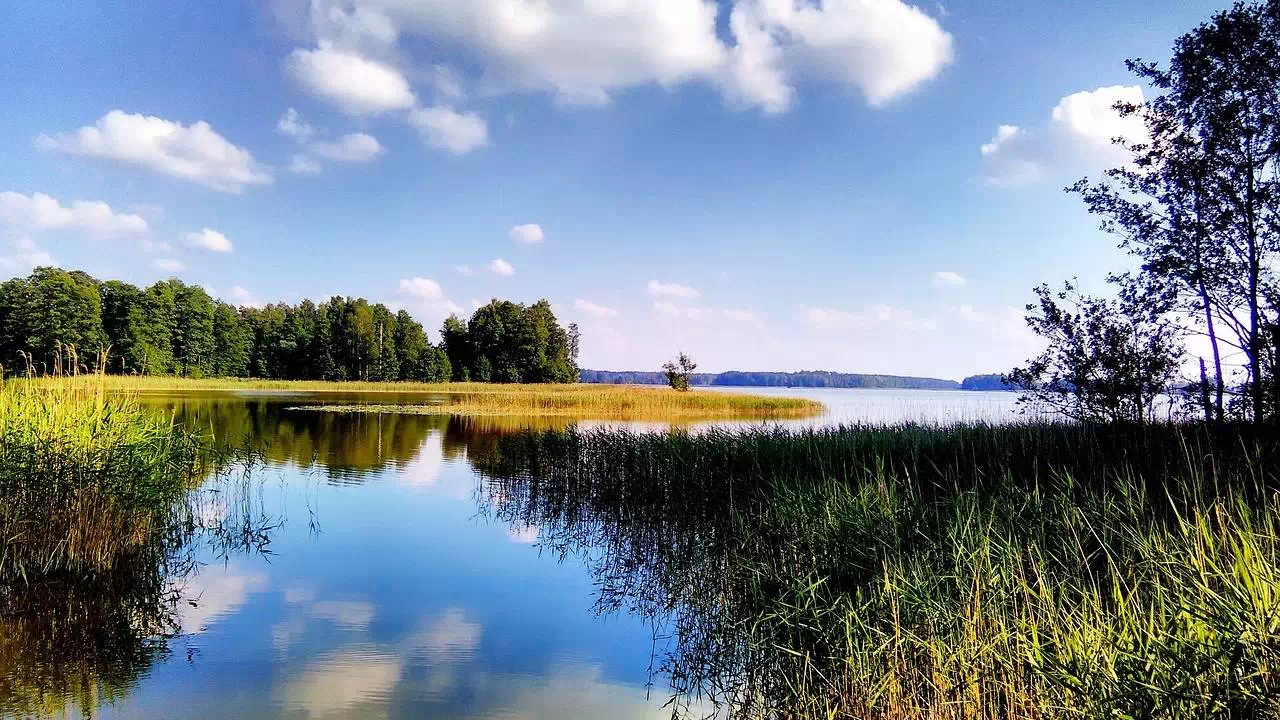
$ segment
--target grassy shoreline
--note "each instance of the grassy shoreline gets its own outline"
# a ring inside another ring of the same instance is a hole
[[[193,392],[271,392],[309,394],[339,394],[343,393],[421,395],[426,402],[419,404],[354,404],[340,403],[303,407],[308,410],[336,412],[392,412],[410,414],[442,414],[482,417],[510,416],[569,417],[581,419],[655,421],[741,420],[815,417],[825,409],[821,403],[801,398],[704,391],[677,392],[667,388],[573,384],[526,384],[290,381],[225,379],[194,380],[181,378],[108,376],[105,380],[106,390],[146,394]],[[74,385],[89,382],[79,377],[36,381],[45,386]]]

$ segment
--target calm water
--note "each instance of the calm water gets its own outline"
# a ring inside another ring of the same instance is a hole
[[[73,612],[24,624],[0,622],[0,713],[133,718],[668,718],[669,681],[660,670],[664,630],[605,592],[591,568],[591,547],[548,547],[538,526],[503,520],[504,492],[480,476],[470,463],[504,433],[523,427],[564,427],[564,421],[506,419],[482,422],[432,416],[319,413],[286,409],[302,402],[389,402],[388,396],[323,398],[259,394],[151,398],[233,445],[247,440],[262,450],[266,462],[247,484],[206,489],[200,511],[227,528],[261,529],[246,542],[198,542],[188,548],[199,565],[180,582],[175,623],[163,624],[147,615],[154,598],[85,598]],[[1006,420],[1014,416],[1013,395],[1002,393],[769,389],[761,392],[802,395],[827,403],[828,415],[799,425],[878,421]]]

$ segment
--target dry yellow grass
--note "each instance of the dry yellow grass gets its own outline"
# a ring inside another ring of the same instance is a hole
[[[107,389],[142,393],[267,391],[306,394],[326,393],[423,395],[422,404],[338,404],[307,407],[318,410],[361,412],[389,412],[475,416],[549,416],[609,420],[693,421],[698,420],[791,418],[815,416],[823,411],[823,404],[805,399],[700,390],[681,392],[659,387],[574,384],[535,384],[334,382],[221,379],[188,379],[164,377],[119,377],[108,377],[105,381]],[[66,383],[85,382],[74,377],[38,381],[42,383]]]

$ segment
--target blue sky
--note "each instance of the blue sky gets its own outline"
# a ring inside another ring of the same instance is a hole
[[[433,334],[444,316],[495,296],[523,301],[550,298],[562,319],[583,325],[585,367],[650,370],[682,348],[708,369],[818,369],[959,376],[1006,369],[1036,349],[1018,319],[1033,285],[1077,275],[1090,287],[1125,261],[1063,185],[1119,162],[1106,139],[1142,132],[1109,112],[1116,99],[1142,97],[1122,64],[1125,57],[1167,58],[1173,39],[1222,6],[1208,2],[1034,3],[976,0],[913,4],[895,0],[278,0],[183,4],[140,0],[124,4],[18,1],[0,6],[0,104],[0,277],[24,274],[40,262],[145,284],[173,274],[239,304],[356,294],[411,310]]]

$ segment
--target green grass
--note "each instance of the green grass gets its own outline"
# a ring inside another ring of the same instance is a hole
[[[705,391],[678,392],[667,388],[576,384],[399,383],[276,381],[224,379],[196,380],[176,378],[107,376],[105,386],[108,390],[142,393],[263,391],[304,393],[421,394],[427,402],[416,404],[337,404],[304,409],[343,412],[446,414],[485,417],[505,416],[556,417],[609,420],[695,421],[703,420],[792,418],[816,416],[825,409],[821,404],[807,399]],[[83,379],[65,378],[40,381],[52,385],[75,385],[90,382]]]
[[[516,526],[537,526],[543,548],[592,559],[602,613],[625,609],[649,616],[671,645],[663,663],[678,707],[707,695],[726,703],[741,717],[905,718],[1280,717],[1280,501],[1276,494],[1280,440],[1246,428],[1093,428],[1063,425],[917,427],[642,434],[606,430],[530,433],[508,437],[474,461],[489,478],[487,510]]]
[[[104,377],[92,376],[60,383],[9,381],[0,386],[0,585],[53,575],[110,572],[125,556],[149,543],[154,534],[165,531],[163,520],[172,504],[203,476],[198,438],[170,421],[169,417],[141,407],[134,395],[108,392]]]

